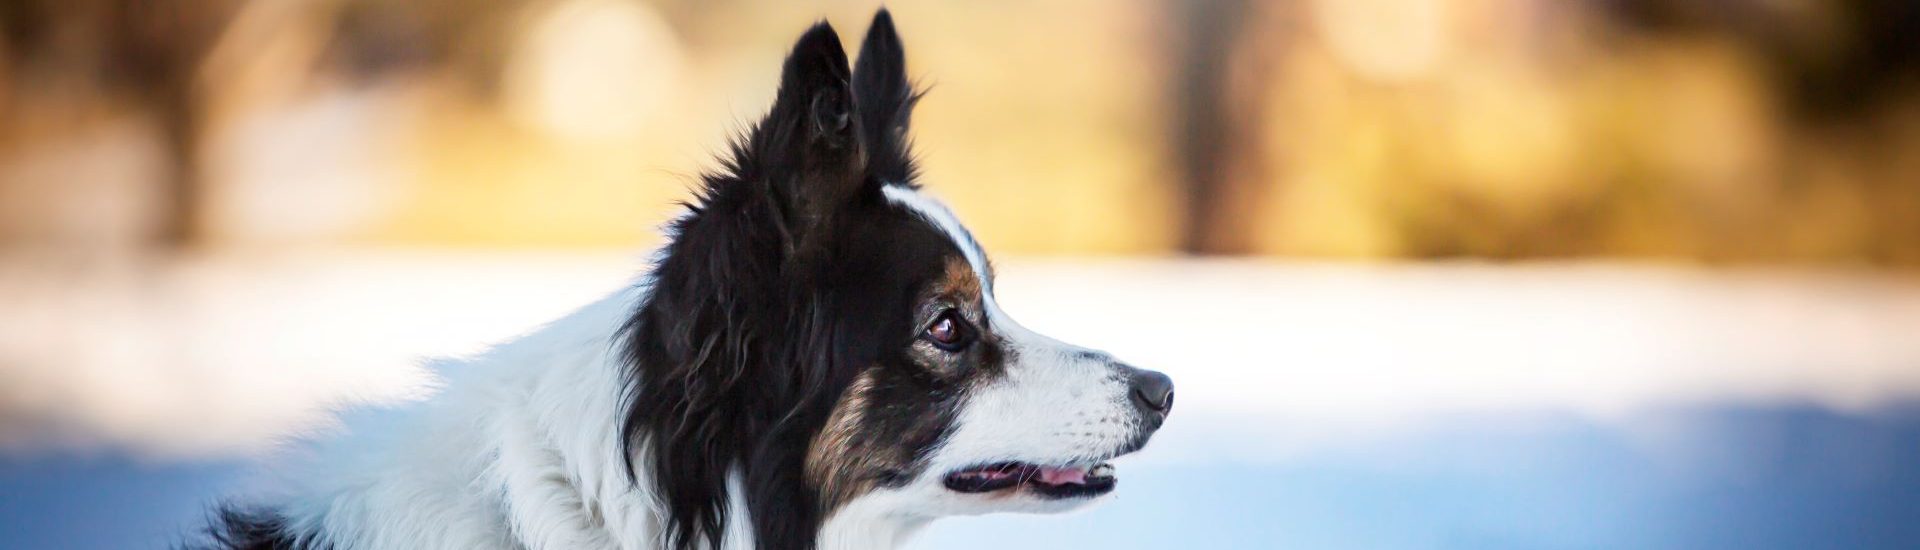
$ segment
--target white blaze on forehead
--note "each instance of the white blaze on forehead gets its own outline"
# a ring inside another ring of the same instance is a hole
[[[913,211],[945,234],[962,253],[984,286],[991,288],[985,255],[970,233],[950,210],[941,202],[916,190],[900,185],[885,185],[882,191],[889,201]]]
[[[985,254],[971,234],[946,205],[933,197],[908,187],[890,185],[883,187],[883,192],[890,201],[912,211],[945,234],[961,252],[975,273],[983,288],[982,297],[987,314],[995,325],[1010,333],[1016,344],[1036,344],[1032,340],[1051,340],[1032,333],[1009,318],[1000,310],[993,296],[992,282],[989,276]]]

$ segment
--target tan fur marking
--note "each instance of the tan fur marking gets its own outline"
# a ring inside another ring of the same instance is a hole
[[[859,453],[857,436],[862,428],[864,414],[868,406],[868,394],[873,388],[872,370],[862,372],[845,391],[820,433],[811,441],[806,463],[807,479],[819,490],[824,510],[833,510],[839,505],[869,490],[874,481],[870,475],[861,475],[885,467],[877,462],[882,458],[869,453]]]
[[[937,292],[963,304],[971,304],[978,303],[982,294],[982,284],[976,273],[963,257],[949,258],[946,263],[945,271],[938,283]]]

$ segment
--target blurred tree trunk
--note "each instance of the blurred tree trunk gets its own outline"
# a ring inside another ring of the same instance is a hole
[[[242,0],[0,0],[0,34],[7,44],[4,52],[22,72],[35,71],[35,76],[17,75],[22,81],[0,83],[9,86],[26,85],[25,78],[50,78],[82,84],[91,101],[129,101],[152,117],[168,167],[160,177],[162,203],[155,205],[161,221],[153,236],[164,246],[184,246],[198,240],[205,192],[200,165],[205,107],[198,73],[203,61],[242,5]]]
[[[121,84],[132,89],[154,116],[169,164],[163,179],[162,225],[157,236],[162,245],[184,247],[200,241],[206,192],[201,162],[206,110],[199,70],[206,57],[241,6],[238,0],[122,0],[109,11],[106,38],[112,44],[109,65],[129,80]]]
[[[163,139],[164,154],[170,159],[163,183],[162,226],[157,236],[161,244],[173,247],[185,247],[202,241],[203,212],[206,192],[201,167],[201,150],[204,131],[202,110],[192,83],[167,83],[178,88],[156,90],[153,106]]]
[[[1182,252],[1190,254],[1243,254],[1252,252],[1249,204],[1233,205],[1250,199],[1235,191],[1250,191],[1249,186],[1235,186],[1236,169],[1249,147],[1247,133],[1259,123],[1233,108],[1232,71],[1236,51],[1253,11],[1246,0],[1189,0],[1172,2],[1177,35],[1171,111],[1175,153],[1185,201],[1185,213],[1179,245]]]

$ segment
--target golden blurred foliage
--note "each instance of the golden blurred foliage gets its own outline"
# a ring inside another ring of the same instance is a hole
[[[750,40],[737,29],[692,23],[684,36],[630,40],[609,31],[606,45],[574,28],[533,32],[522,52],[546,58],[510,60],[542,68],[507,72],[505,106],[455,95],[422,99],[407,159],[416,175],[411,196],[392,217],[364,237],[374,241],[529,246],[621,246],[650,240],[703,170],[712,169],[727,140],[750,124],[772,97],[785,47],[812,11],[795,9],[784,17],[759,12],[753,16],[795,23],[767,27]],[[1097,10],[1106,3],[1085,1],[1040,7],[1057,13],[1012,20],[996,17],[1005,6],[926,2],[892,6],[903,26],[913,73],[932,92],[915,113],[917,146],[927,168],[924,183],[966,215],[981,237],[1003,248],[1040,253],[1140,253],[1166,249],[1176,221],[1164,206],[1174,199],[1155,135],[1155,72],[1144,62],[1149,10],[1138,4],[1131,10]],[[574,0],[543,7],[529,15],[529,28],[548,29],[579,12],[632,9],[618,0]],[[1114,20],[1094,20],[1067,42],[1050,29],[1076,12],[1097,12]],[[858,37],[867,8],[850,4],[832,16],[846,36]],[[631,33],[673,33],[652,11],[632,12]],[[661,90],[607,98],[597,90],[622,87],[635,74]],[[675,49],[612,59],[594,52],[637,43]],[[936,33],[915,29],[917,21],[942,22]],[[531,100],[559,104],[556,108],[526,107]],[[701,31],[728,34],[720,39],[697,36]],[[589,19],[610,27],[604,12]],[[712,43],[698,50],[673,45]],[[595,129],[583,129],[578,121],[595,121]]]
[[[1920,149],[1912,81],[1881,105],[1862,103],[1865,114],[1829,118],[1794,111],[1788,91],[1774,84],[1783,70],[1737,35],[1708,32],[1655,32],[1612,24],[1598,4],[1512,1],[1367,0],[1263,6],[1261,28],[1291,31],[1234,54],[1242,71],[1256,73],[1252,155],[1243,155],[1263,212],[1251,250],[1262,253],[1371,257],[1525,257],[1608,256],[1777,261],[1864,261],[1910,265],[1920,258],[1920,172],[1911,160]]]
[[[1030,254],[1157,254],[1183,252],[1370,258],[1619,256],[1706,260],[1920,265],[1920,93],[1916,93],[1915,8],[1894,1],[1744,0],[1709,9],[1686,3],[1521,0],[1063,1],[1042,3],[905,1],[890,3],[906,39],[911,73],[930,89],[913,122],[927,187],[949,201],[996,251]],[[187,0],[161,8],[130,0],[22,0],[0,10],[0,212],[0,244],[147,243],[167,234],[202,247],[330,246],[630,247],[649,243],[732,136],[754,122],[772,96],[785,47],[807,23],[824,17],[852,38],[876,6],[866,2],[731,2],[576,0],[230,2]]]

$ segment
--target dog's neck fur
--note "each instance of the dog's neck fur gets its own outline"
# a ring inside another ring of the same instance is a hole
[[[817,550],[870,550],[889,549],[898,547],[930,522],[930,518],[910,514],[889,502],[885,497],[857,499],[831,516],[822,527],[817,539]]]

